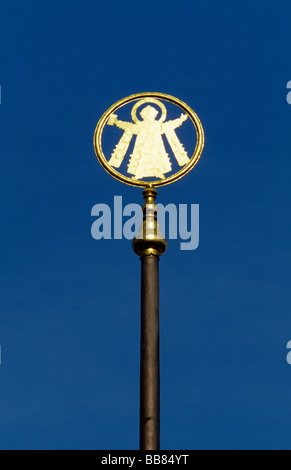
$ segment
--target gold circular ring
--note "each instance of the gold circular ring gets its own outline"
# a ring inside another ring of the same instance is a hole
[[[143,187],[157,187],[169,184],[174,182],[186,175],[197,163],[201,155],[204,145],[204,134],[202,125],[197,115],[188,105],[177,98],[163,93],[153,92],[144,92],[142,93],[134,94],[120,100],[110,107],[103,115],[100,119],[96,127],[94,134],[93,142],[96,155],[103,168],[112,176],[120,181],[132,186]],[[108,164],[102,149],[102,133],[110,115],[116,111],[121,107],[133,101],[146,98],[149,99],[161,99],[169,102],[181,108],[190,118],[195,127],[197,136],[197,140],[194,152],[188,163],[180,170],[174,174],[162,180],[146,181],[135,180],[129,177],[124,176]]]

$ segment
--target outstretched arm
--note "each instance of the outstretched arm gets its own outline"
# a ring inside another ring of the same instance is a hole
[[[166,136],[179,165],[183,166],[190,161],[186,151],[183,146],[176,134],[175,129],[178,127],[186,120],[188,116],[181,114],[180,118],[172,121],[168,121],[167,123],[163,124],[163,131]]]
[[[178,118],[174,120],[169,121],[163,124],[163,128],[164,132],[166,132],[171,129],[173,130],[182,125],[182,123],[189,117],[185,114],[181,114],[180,118]]]
[[[122,121],[118,120],[116,114],[111,114],[107,122],[108,125],[115,125],[120,128],[124,130],[123,134],[121,138],[115,148],[108,163],[114,167],[119,168],[122,162],[130,144],[132,136],[134,132],[134,128],[135,124]]]
[[[108,125],[116,125],[117,127],[125,130],[131,128],[133,124],[125,121],[118,120],[118,118],[116,114],[111,114],[107,122]]]
[[[186,114],[182,114],[182,112],[180,117],[181,118],[179,118],[170,122],[175,125],[173,127],[173,128],[177,128],[177,127],[181,126],[184,121],[187,120],[188,116]]]

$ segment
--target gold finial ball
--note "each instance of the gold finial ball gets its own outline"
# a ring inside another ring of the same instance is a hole
[[[160,229],[157,219],[157,209],[155,203],[157,192],[154,188],[150,187],[143,190],[143,195],[145,202],[143,209],[143,222],[141,225],[139,234],[134,238],[132,244],[134,252],[141,257],[151,254],[159,256],[165,252],[167,247],[167,242]]]

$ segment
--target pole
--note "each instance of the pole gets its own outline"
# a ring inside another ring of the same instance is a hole
[[[159,450],[160,446],[160,387],[159,364],[159,255],[148,254],[141,258],[141,347],[140,370],[140,450]]]
[[[157,209],[155,203],[157,192],[154,188],[148,187],[143,192],[145,203],[143,207],[143,223],[141,227],[140,232],[133,241],[133,250],[140,256],[141,262],[141,346],[140,369],[140,450],[160,450],[160,386],[159,363],[159,258],[165,251],[167,246],[167,242],[161,233],[157,221]]]

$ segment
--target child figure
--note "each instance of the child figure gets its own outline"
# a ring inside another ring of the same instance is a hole
[[[189,158],[183,146],[175,133],[175,129],[181,125],[187,118],[187,115],[181,114],[180,118],[170,121],[164,123],[162,118],[156,120],[158,112],[153,106],[147,105],[140,113],[142,121],[137,120],[133,123],[118,120],[117,115],[113,113],[109,118],[107,124],[114,125],[124,130],[123,135],[114,150],[108,163],[112,166],[119,168],[124,158],[130,144],[133,134],[137,135],[132,155],[131,153],[127,171],[136,179],[147,177],[165,178],[164,174],[171,171],[172,166],[161,135],[165,134],[172,150],[179,165],[182,166],[189,162]]]

